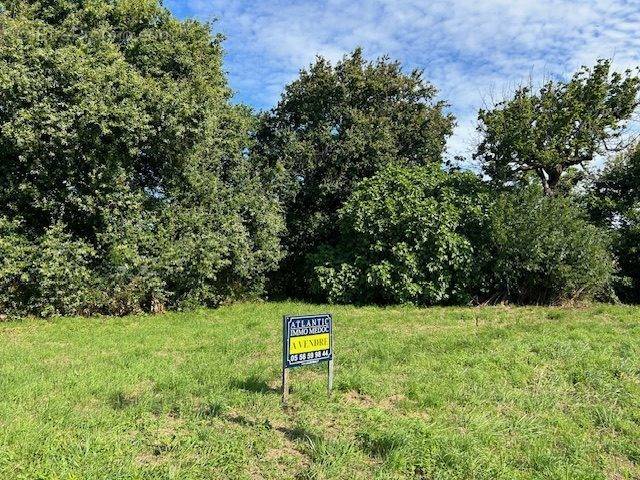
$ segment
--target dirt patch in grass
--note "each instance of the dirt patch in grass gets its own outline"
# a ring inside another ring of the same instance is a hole
[[[368,395],[352,390],[350,390],[344,393],[343,397],[347,403],[359,406],[363,408],[380,408],[384,410],[392,410],[397,408],[400,403],[407,398],[402,394],[395,394],[384,398],[378,401]]]
[[[288,439],[285,434],[281,435],[282,443],[280,446],[271,448],[267,450],[264,456],[265,461],[276,464],[280,479],[287,477],[286,472],[292,468],[291,465],[293,463],[293,470],[300,472],[306,470],[311,463],[311,461],[307,454],[303,453],[294,442]]]
[[[379,406],[373,399],[373,398],[365,394],[363,394],[353,390],[349,390],[343,396],[343,397],[347,403],[365,408],[371,408]]]
[[[173,365],[176,366],[182,365],[185,361],[185,355],[181,352],[172,351],[166,350],[160,350],[156,352],[155,351],[155,355],[162,358],[166,358],[171,360]]]
[[[167,462],[168,459],[161,455],[156,455],[152,453],[148,452],[144,452],[137,455],[134,459],[135,464],[142,467],[150,467],[161,465]]]
[[[185,422],[177,416],[173,415],[166,415],[164,419],[163,425],[159,428],[157,432],[160,436],[171,437],[176,437],[180,432]]]
[[[608,466],[606,469],[606,478],[609,480],[621,480],[629,478],[636,479],[640,479],[640,466],[636,464],[626,457],[618,455],[608,456]]]
[[[394,395],[384,398],[379,404],[380,407],[386,410],[397,408],[400,403],[407,399],[403,394],[394,394]]]
[[[44,360],[44,364],[50,367],[67,367],[72,364],[72,359],[68,355],[64,354],[48,358]]]
[[[123,389],[115,391],[109,396],[109,402],[112,408],[116,410],[121,410],[138,403],[142,397],[153,389],[155,384],[149,380],[143,380],[143,381]]]
[[[302,447],[304,442],[314,435],[303,429],[289,426],[290,422],[286,421],[269,419],[259,420],[248,417],[237,411],[233,410],[221,416],[222,419],[237,428],[252,430],[259,428],[266,429],[277,436],[273,443],[261,457],[261,461],[273,464],[278,472],[278,478],[291,478],[291,470],[299,472],[306,470],[311,463],[311,459]],[[250,478],[264,478],[253,464],[249,469]],[[295,415],[295,409],[287,408],[288,415]],[[292,418],[291,423],[295,421]]]

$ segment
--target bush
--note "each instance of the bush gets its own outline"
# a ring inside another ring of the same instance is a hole
[[[80,240],[74,240],[62,224],[55,224],[40,237],[32,256],[29,272],[30,289],[35,295],[25,307],[26,313],[34,313],[41,316],[78,315],[93,313],[99,308],[100,300],[96,291],[96,281],[90,266],[95,253],[92,247]]]
[[[106,283],[107,299],[107,311],[120,314],[202,306],[215,306],[232,299],[258,296],[263,293],[266,272],[276,268],[280,255],[278,236],[282,226],[282,218],[277,203],[260,192],[260,182],[244,170],[235,170],[234,184],[230,184],[209,173],[184,174],[190,186],[171,198],[171,202],[159,201],[155,208],[145,207],[145,197],[123,187],[107,199],[98,240],[102,254],[100,268]]]
[[[609,249],[609,239],[603,231],[588,223],[584,212],[568,198],[543,196],[538,188],[529,187],[515,192],[502,194],[491,206],[485,244],[482,248],[478,260],[484,263],[484,287],[478,294],[486,299],[523,303],[546,304],[581,299],[587,299],[609,294],[613,270],[613,261]]]
[[[341,236],[336,246],[325,245],[312,256],[314,292],[320,299],[337,302],[393,304],[408,303],[423,305],[505,301],[517,303],[549,304],[573,300],[611,297],[613,263],[608,235],[586,220],[584,212],[568,198],[544,197],[539,188],[532,187],[505,193],[490,201],[482,183],[472,174],[446,173],[437,168],[415,167],[411,168],[389,167],[371,179],[361,182],[340,213]]]
[[[21,226],[19,222],[0,219],[0,257],[3,261],[0,265],[0,313],[7,313],[13,315],[36,315],[43,316],[66,315],[78,315],[96,311],[99,307],[100,299],[97,293],[94,274],[89,267],[95,253],[91,247],[83,242],[73,239],[62,224],[55,224],[34,242],[28,240],[20,231]]]
[[[10,221],[4,217],[0,216],[0,315],[10,313],[22,312],[29,296],[27,286],[29,282],[28,269],[34,248],[20,232],[20,223],[16,221]]]
[[[176,307],[205,306],[216,306],[223,302],[234,299],[258,296],[264,292],[266,273],[276,268],[280,257],[278,236],[282,228],[282,218],[277,204],[259,193],[261,186],[257,180],[242,176],[238,180],[242,185],[228,185],[217,179],[204,176],[201,185],[179,197],[177,202],[162,211],[155,240],[158,251],[158,260],[170,305]],[[206,189],[207,195],[197,195]]]
[[[608,159],[603,170],[590,187],[585,196],[585,202],[588,207],[593,221],[609,230],[613,238],[613,249],[617,262],[615,290],[621,301],[639,303],[640,301],[640,144],[635,144],[621,154]]]
[[[636,212],[628,211],[623,224],[620,228],[614,231],[614,238],[615,238],[613,250],[616,256],[618,269],[616,278],[615,287],[616,293],[623,302],[640,303],[640,208],[636,207]]]
[[[332,302],[348,302],[389,304],[408,303],[423,305],[467,302],[477,276],[472,240],[480,231],[484,216],[482,206],[486,201],[481,182],[471,174],[443,172],[439,167],[406,167],[390,166],[370,179],[361,182],[340,212],[341,239],[337,246],[325,246],[312,257],[315,267],[314,293]]]
[[[111,314],[122,315],[147,311],[154,312],[161,311],[167,304],[167,297],[158,258],[161,250],[157,245],[158,215],[153,209],[145,209],[145,196],[130,191],[125,183],[119,183],[117,190],[102,201],[100,228],[96,240],[99,252],[98,267],[102,281],[102,288],[105,298],[103,311]]]

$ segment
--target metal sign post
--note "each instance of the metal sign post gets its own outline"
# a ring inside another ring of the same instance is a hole
[[[331,396],[332,389],[333,385],[333,377],[334,373],[333,364],[333,358],[328,361],[328,395]]]
[[[316,364],[322,362],[328,362],[328,394],[331,394],[333,383],[333,320],[331,314],[317,314],[319,315],[283,316],[283,353],[282,376],[282,401],[286,406],[289,396],[289,369],[301,366]]]

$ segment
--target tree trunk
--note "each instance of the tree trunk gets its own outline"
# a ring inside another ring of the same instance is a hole
[[[537,171],[542,183],[545,195],[552,197],[556,195],[556,189],[561,177],[563,170],[562,165],[557,165],[549,169],[544,169],[542,168]]]
[[[542,183],[543,188],[545,196],[553,196],[553,192],[550,188],[549,184],[548,177],[546,174],[544,169],[541,168],[536,170],[537,173]]]

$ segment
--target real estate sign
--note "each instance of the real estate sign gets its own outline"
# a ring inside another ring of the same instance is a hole
[[[328,388],[330,393],[332,387],[333,373],[333,317],[329,314],[315,314],[317,315],[283,316],[283,400],[285,404],[288,396],[288,369],[301,366],[315,364],[322,362],[328,362]]]
[[[297,316],[285,316],[284,321],[284,360],[285,368],[289,368],[332,360],[332,317],[328,314],[321,315]]]

